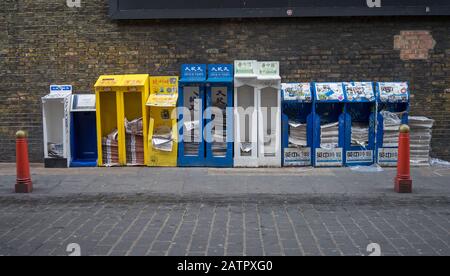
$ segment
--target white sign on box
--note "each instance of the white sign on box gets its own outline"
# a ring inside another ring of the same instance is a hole
[[[311,164],[311,148],[307,147],[309,148],[286,148],[284,152],[284,162],[285,166],[310,166]]]
[[[346,162],[349,163],[372,163],[373,161],[373,151],[369,150],[362,150],[360,151],[347,151],[346,154]]]
[[[380,148],[378,152],[378,164],[382,166],[395,166],[397,165],[398,157],[398,148]]]
[[[74,109],[77,110],[77,109],[84,110],[95,110],[96,106],[96,100],[95,95],[74,95],[76,99],[74,102]]]
[[[320,167],[331,166],[342,166],[343,164],[343,149],[341,148],[327,149],[317,148],[316,151],[315,157],[316,161],[316,166]]]

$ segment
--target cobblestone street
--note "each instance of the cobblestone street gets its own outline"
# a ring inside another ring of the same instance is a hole
[[[82,255],[243,255],[251,256],[271,255],[368,255],[366,248],[369,243],[379,243],[382,255],[450,255],[450,214],[447,203],[432,202],[416,205],[407,203],[393,204],[377,201],[368,202],[348,201],[342,204],[334,202],[304,203],[281,199],[276,200],[256,199],[191,201],[165,199],[159,200],[153,197],[135,197],[130,199],[118,198],[91,198],[87,201],[74,199],[36,200],[23,201],[7,200],[0,203],[1,212],[0,229],[0,255],[67,255],[66,248],[69,243],[79,243]]]
[[[73,243],[81,245],[81,255],[236,255],[240,256],[305,255],[368,255],[367,246],[372,243],[380,244],[382,255],[450,255],[450,169],[441,167],[413,168],[414,194],[398,194],[393,191],[393,178],[396,170],[388,169],[377,173],[352,171],[346,168],[334,169],[169,169],[145,168],[44,169],[39,165],[32,165],[33,194],[14,194],[15,165],[0,165],[0,255],[68,255],[67,246]]]

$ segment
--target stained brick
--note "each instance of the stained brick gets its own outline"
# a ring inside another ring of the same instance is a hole
[[[156,20],[114,21],[109,19],[107,1],[101,0],[82,1],[82,8],[67,8],[65,1],[27,0],[19,1],[1,0],[0,7],[0,161],[14,161],[14,132],[22,127],[29,132],[31,142],[30,153],[32,161],[42,161],[42,126],[40,97],[47,93],[49,84],[56,83],[72,84],[77,92],[92,92],[95,81],[101,74],[147,73],[155,75],[178,74],[180,65],[187,62],[231,62],[236,59],[281,60],[281,75],[285,81],[319,81],[368,80],[380,81],[403,80],[410,82],[413,96],[412,114],[429,116],[436,119],[435,129],[440,133],[432,141],[433,155],[445,159],[450,159],[450,121],[446,119],[450,110],[449,96],[444,97],[444,91],[450,89],[450,17],[344,18],[312,18],[197,20]],[[402,54],[395,43],[415,51]],[[430,36],[436,43],[434,49],[424,52],[432,46]],[[412,41],[404,42],[399,36],[409,37]]]

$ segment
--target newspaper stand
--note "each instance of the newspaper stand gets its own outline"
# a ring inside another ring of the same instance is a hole
[[[178,77],[174,76],[168,76],[166,77],[150,77],[150,94],[147,103],[147,113],[149,117],[148,139],[149,161],[148,166],[157,167],[176,167],[178,156],[178,133],[176,107],[178,98]]]
[[[135,75],[124,75],[121,90],[121,95],[122,99],[121,106],[119,121],[123,121],[122,131],[123,135],[119,135],[119,145],[124,156],[123,159],[128,166],[142,166],[149,163],[148,146],[147,141],[148,128],[146,103],[149,95],[149,74],[137,74]]]
[[[314,116],[314,126],[313,161],[315,167],[338,167],[343,166],[343,154],[345,127],[345,115],[344,110],[345,96],[342,83],[329,82],[327,83],[313,83],[314,93],[314,104],[313,108]]]
[[[282,104],[282,146],[283,166],[287,167],[310,166],[312,165],[312,156],[311,151],[313,143],[313,100],[310,83],[283,83],[281,87],[283,99]]]
[[[205,103],[206,64],[183,64],[181,71],[181,78],[179,82],[178,115],[178,128],[179,134],[178,157],[178,165],[182,167],[202,167],[207,165],[205,151],[205,140],[203,136],[204,124],[204,118],[203,114]]]
[[[44,155],[44,164],[46,168],[66,168],[69,166],[70,158],[70,102],[72,90],[72,86],[68,85],[50,85],[50,93],[42,98],[43,125]]]
[[[273,61],[268,62],[258,62],[258,73],[257,80],[258,90],[257,99],[258,121],[258,167],[281,167],[281,93],[281,79],[279,69],[279,62]]]
[[[209,167],[233,167],[233,135],[234,131],[233,124],[233,64],[210,64],[208,67],[208,77],[206,87],[206,105],[205,120],[206,124],[205,128],[206,150],[206,165]]]
[[[257,110],[258,92],[258,83],[257,79],[258,65],[257,61],[253,60],[236,60],[234,66],[235,73],[234,76],[234,159],[234,167],[258,167],[258,114]]]
[[[95,94],[75,94],[77,95],[72,95],[70,125],[71,133],[71,150],[70,167],[93,167],[97,166],[97,149],[96,116],[96,107]]]
[[[377,104],[377,128],[376,141],[377,163],[382,166],[396,166],[398,158],[398,146],[399,128],[401,124],[408,124],[409,103],[410,95],[409,87],[407,82],[380,82],[376,84]]]
[[[345,111],[345,166],[370,165],[374,163],[375,147],[375,133],[376,111],[376,101],[373,83],[369,82],[344,82],[344,91],[346,96]]]
[[[114,166],[125,165],[126,161],[124,158],[125,154],[121,152],[123,147],[119,146],[119,137],[123,135],[124,123],[120,116],[122,108],[121,109],[123,99],[120,87],[122,86],[123,79],[123,75],[103,75],[105,76],[100,76],[95,85],[96,97],[97,140],[98,158],[98,166]]]

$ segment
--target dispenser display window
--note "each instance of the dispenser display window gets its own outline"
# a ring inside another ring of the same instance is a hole
[[[50,93],[42,98],[43,125],[44,155],[44,159],[45,167],[50,168],[66,168],[69,166],[70,158],[70,106],[72,91],[72,86],[68,85],[52,85],[50,88]]]
[[[234,76],[234,137],[234,167],[258,167],[258,113],[257,109],[258,103],[258,63],[254,60],[237,60],[234,64],[235,73]]]
[[[119,139],[124,138],[119,145],[125,147],[122,151],[125,155],[126,165],[131,166],[142,166],[148,164],[148,147],[147,140],[148,128],[146,103],[149,95],[149,75],[145,74],[139,74],[137,75],[124,75],[123,81],[123,85],[121,89],[123,99],[120,113],[121,117],[120,119],[124,121],[124,127],[123,129],[125,136],[119,135]]]
[[[257,83],[258,91],[257,95],[258,125],[258,166],[265,167],[281,167],[281,83],[281,78],[279,72],[279,62],[273,61],[268,62],[258,62],[258,70]]]
[[[289,167],[302,166],[312,166],[312,154],[311,156],[313,141],[313,100],[310,83],[282,83],[281,87],[282,95],[282,146],[283,166]]]
[[[172,76],[166,76],[164,77],[150,77],[150,94],[147,103],[147,113],[149,117],[148,138],[149,160],[149,166],[158,167],[177,167],[178,141],[178,133],[176,107],[178,99],[178,77]]]
[[[313,109],[314,113],[314,150],[313,154],[314,166],[319,167],[336,167],[343,166],[344,159],[343,155],[345,128],[345,117],[344,108],[346,99],[342,83],[314,83],[313,86],[315,96]]]
[[[122,132],[125,123],[120,119],[122,98],[121,90],[120,88],[123,84],[123,75],[106,75],[104,76],[100,76],[95,85],[96,97],[97,138],[98,158],[98,166],[117,166],[126,164],[123,158],[124,154],[120,153],[121,149],[119,146],[119,132]]]
[[[345,139],[345,164],[348,166],[363,165],[370,165],[374,163],[375,147],[376,104],[376,99],[373,84],[370,82],[344,82],[344,91],[346,96],[345,111],[345,124],[346,128]]]
[[[378,108],[377,115],[377,161],[380,166],[396,166],[398,158],[398,147],[399,129],[401,124],[408,124],[409,103],[410,95],[408,84],[407,82],[380,82],[376,84]]]
[[[203,136],[204,122],[205,93],[206,77],[206,64],[183,64],[181,72],[181,78],[179,82],[179,97],[178,101],[179,115],[179,128],[178,165],[190,167],[195,166],[206,166],[205,141]]]
[[[72,95],[70,120],[71,124],[71,150],[70,167],[93,167],[97,166],[97,140],[96,117],[96,98],[94,94],[75,94],[77,95]]]
[[[233,65],[229,64],[210,64],[208,67],[208,77],[206,85],[205,135],[206,143],[206,164],[210,167],[233,167],[233,109]]]

